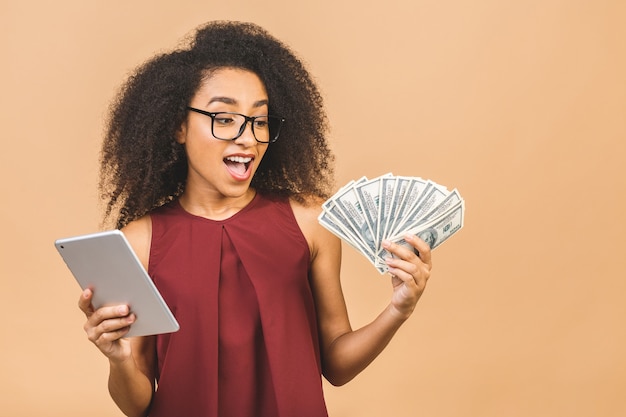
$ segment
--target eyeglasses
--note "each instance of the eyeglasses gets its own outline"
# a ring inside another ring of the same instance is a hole
[[[231,112],[208,112],[203,110],[188,106],[188,110],[210,117],[212,121],[211,127],[213,136],[217,139],[224,140],[235,140],[243,134],[246,128],[247,123],[250,122],[253,135],[257,142],[262,143],[273,143],[278,139],[284,118],[277,116],[265,115],[252,117],[237,113]]]

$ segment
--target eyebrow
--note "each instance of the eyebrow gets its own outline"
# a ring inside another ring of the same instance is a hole
[[[209,104],[213,103],[214,102],[219,102],[231,105],[233,105],[237,104],[237,100],[233,99],[233,98],[221,96],[216,96],[218,97],[212,97],[208,103]],[[265,99],[264,100],[260,100],[253,103],[253,107],[257,108],[266,105],[268,105],[268,101],[269,100]]]

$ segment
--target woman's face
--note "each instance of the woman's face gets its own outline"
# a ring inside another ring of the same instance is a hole
[[[268,147],[268,143],[259,143],[253,135],[251,123],[247,123],[243,134],[235,140],[217,140],[212,133],[212,120],[209,116],[190,111],[177,136],[177,141],[185,146],[188,160],[188,175],[185,193],[196,192],[217,198],[234,198],[245,196],[249,189],[250,182]],[[253,117],[268,114],[268,96],[264,85],[256,74],[246,70],[231,68],[223,68],[215,71],[201,85],[189,104],[192,107],[209,112],[233,112]],[[218,120],[215,127],[218,129]]]

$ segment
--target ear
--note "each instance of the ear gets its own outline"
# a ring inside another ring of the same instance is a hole
[[[187,121],[188,120],[184,120],[176,132],[175,135],[176,142],[180,144],[184,144],[186,141]]]

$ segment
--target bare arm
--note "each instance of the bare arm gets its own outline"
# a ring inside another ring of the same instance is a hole
[[[419,257],[411,251],[397,245],[390,245],[387,249],[397,257],[388,261],[389,270],[392,275],[393,294],[389,305],[370,323],[355,331],[351,328],[340,283],[341,243],[338,238],[319,225],[317,218],[320,207],[304,207],[293,204],[294,212],[311,248],[312,258],[312,287],[316,303],[322,358],[323,373],[327,380],[335,385],[342,385],[348,382],[369,365],[384,349],[402,324],[411,314],[425,287],[431,270],[430,249],[426,243],[416,238],[407,240],[411,244],[420,252]]]
[[[123,338],[136,318],[126,305],[108,306],[95,310],[91,302],[93,295],[92,291],[88,289],[83,292],[79,300],[79,307],[85,314],[87,318],[84,328],[89,340],[96,345],[109,360],[110,367],[109,382],[109,391],[113,399],[124,414],[128,416],[146,416],[154,393],[156,367],[155,337],[145,337]],[[146,268],[148,259],[151,231],[149,218],[142,218],[128,225],[123,231],[139,258]]]

